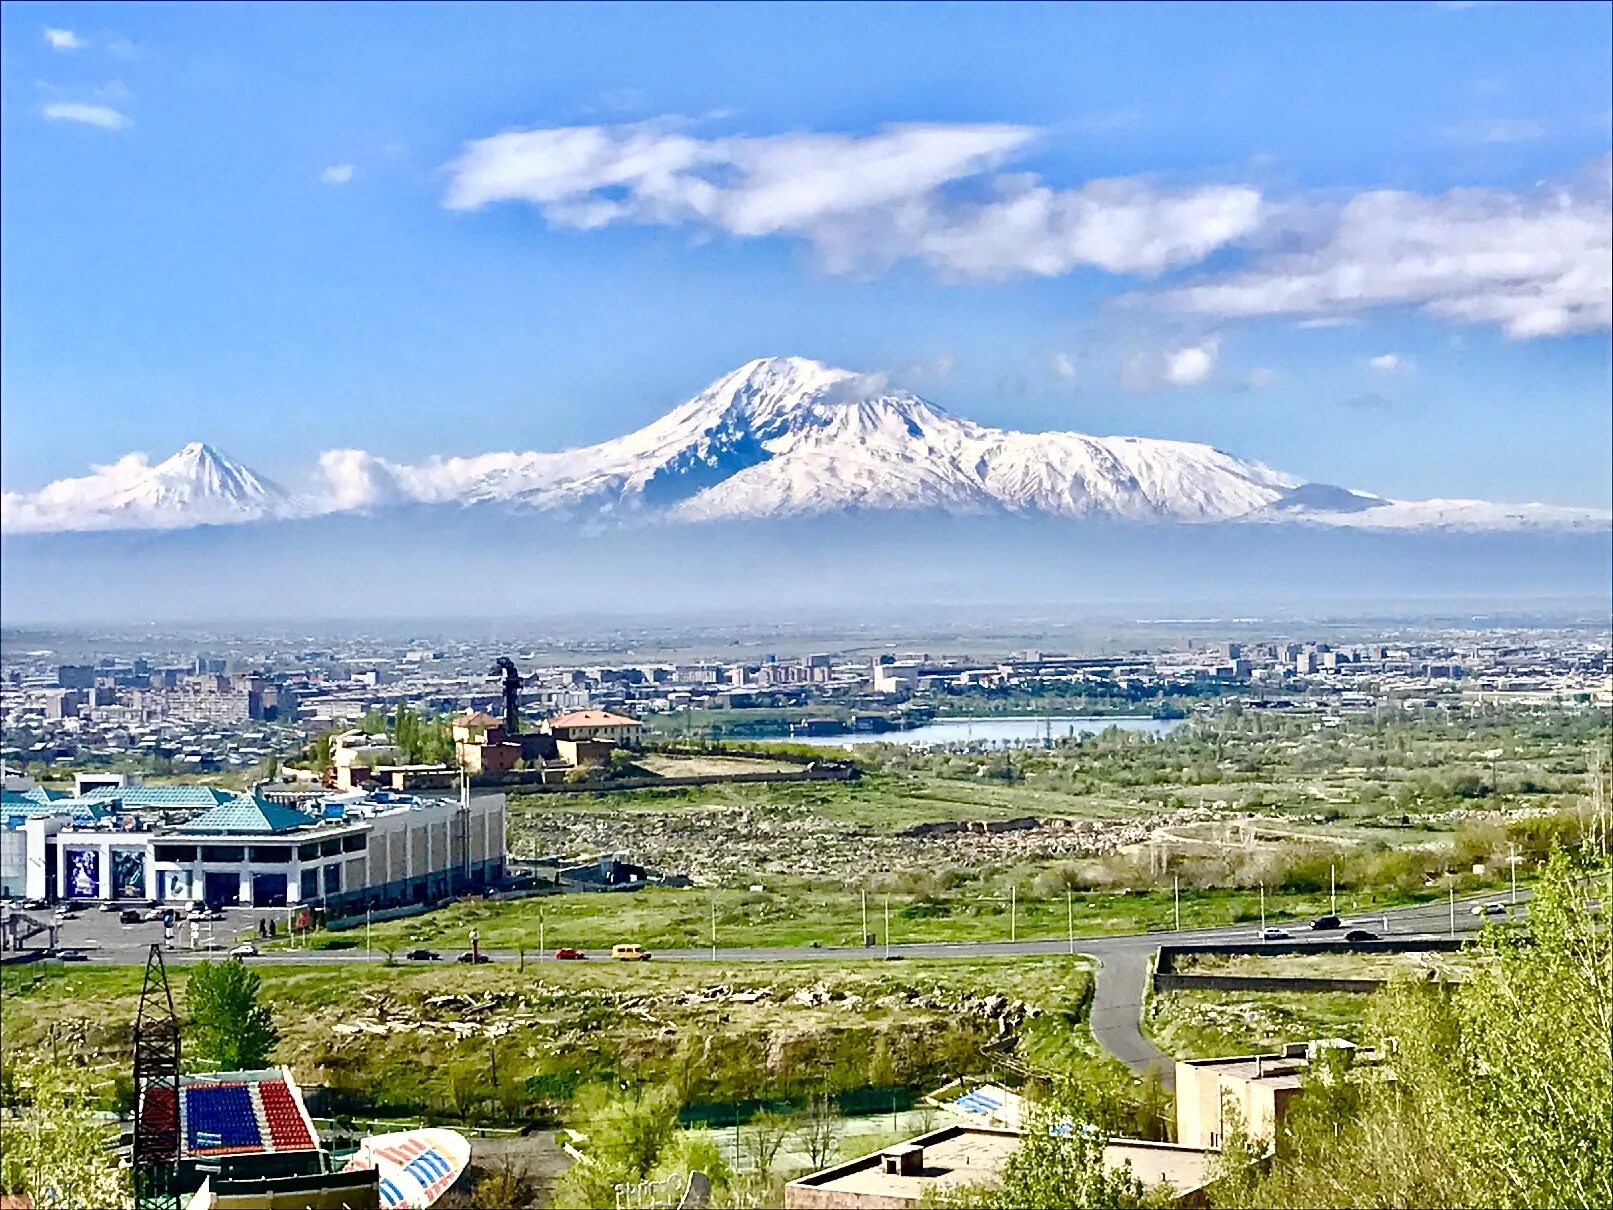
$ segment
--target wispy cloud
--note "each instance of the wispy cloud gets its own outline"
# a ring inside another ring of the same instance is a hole
[[[1460,142],[1503,144],[1541,140],[1549,133],[1542,123],[1525,119],[1509,119],[1489,118],[1462,122],[1442,127],[1441,132],[1446,138]]]
[[[1416,307],[1436,317],[1466,323],[1494,324],[1517,339],[1605,330],[1613,321],[1613,159],[1605,156],[1589,164],[1576,181],[1523,194],[1491,189],[1457,189],[1435,197],[1387,190],[1362,193],[1349,201],[1302,246],[1259,256],[1241,272],[1168,291],[1159,298],[1182,309],[1224,317],[1291,315],[1316,320],[1341,319],[1384,307]]]
[[[1058,276],[1084,265],[1119,273],[1151,275],[1196,261],[1254,229],[1260,214],[1259,191],[1237,184],[1170,189],[1139,179],[1091,181],[1073,188],[1055,189],[1033,174],[998,171],[1030,145],[1038,132],[1016,125],[907,125],[864,135],[810,133],[699,138],[670,120],[632,125],[549,128],[505,133],[469,143],[450,165],[446,207],[471,211],[504,201],[532,203],[552,225],[591,231],[617,224],[696,227],[742,237],[781,236],[805,240],[834,273],[874,273],[902,260],[916,260],[952,277]]]
[[[1368,358],[1367,364],[1370,368],[1376,371],[1389,374],[1407,372],[1411,367],[1410,363],[1398,354],[1390,352]]]
[[[1280,375],[1272,368],[1256,366],[1250,373],[1248,379],[1248,385],[1251,389],[1260,390],[1268,389],[1275,386],[1280,380]]]
[[[51,48],[60,51],[74,51],[84,48],[86,44],[73,30],[65,28],[45,27],[43,31],[44,39]]]
[[[350,163],[343,163],[327,166],[322,172],[320,178],[321,182],[328,185],[344,185],[349,183],[353,180],[356,170],[354,165]]]
[[[121,130],[131,125],[131,120],[121,112],[109,106],[94,104],[67,102],[54,102],[42,106],[41,113],[46,119],[84,124],[111,131]]]
[[[1054,354],[1050,363],[1050,371],[1054,377],[1066,382],[1072,382],[1078,377],[1078,369],[1075,360],[1067,353],[1061,351]]]

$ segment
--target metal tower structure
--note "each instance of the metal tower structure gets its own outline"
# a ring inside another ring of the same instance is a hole
[[[133,1133],[132,1162],[137,1210],[180,1210],[179,1174],[181,1151],[179,1108],[180,1028],[159,944],[150,945],[134,1030],[133,1081],[136,1095]]]

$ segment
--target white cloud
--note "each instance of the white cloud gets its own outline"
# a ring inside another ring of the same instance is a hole
[[[350,163],[345,163],[328,166],[322,171],[320,179],[322,183],[330,185],[345,185],[353,180],[356,170],[354,165]]]
[[[121,130],[132,124],[130,119],[116,109],[104,105],[64,102],[54,102],[42,107],[41,113],[47,119],[85,124],[111,131]]]
[[[1073,358],[1063,351],[1055,353],[1051,360],[1050,367],[1052,374],[1059,379],[1067,382],[1076,380],[1077,374],[1077,366]]]
[[[1249,375],[1248,384],[1251,389],[1261,390],[1270,388],[1276,385],[1280,378],[1276,371],[1267,367],[1255,367]]]
[[[1359,194],[1341,208],[1326,235],[1299,249],[1257,256],[1250,267],[1229,277],[1173,290],[1162,298],[1188,310],[1222,316],[1298,315],[1318,319],[1348,317],[1379,307],[1412,306],[1442,319],[1497,325],[1515,339],[1603,330],[1613,323],[1613,203],[1610,199],[1610,158],[1603,157],[1589,165],[1579,181],[1523,195],[1491,189],[1459,189],[1433,197],[1389,190]]]
[[[66,528],[80,528],[81,517],[98,513],[150,472],[151,464],[144,453],[129,453],[111,464],[94,466],[87,476],[57,480],[34,492],[7,492],[0,496],[0,528],[13,532],[49,531]]]
[[[1207,380],[1214,369],[1218,352],[1219,340],[1211,339],[1198,345],[1186,347],[1166,354],[1165,360],[1164,377],[1167,382],[1180,386],[1198,385]]]
[[[697,227],[746,238],[776,235],[804,239],[832,272],[876,271],[904,259],[917,260],[953,277],[1055,276],[1089,264],[1117,273],[1153,274],[1197,260],[1253,230],[1260,217],[1261,195],[1251,187],[1218,185],[1172,190],[1135,179],[1093,181],[1071,189],[1053,189],[1035,175],[998,173],[1004,162],[1027,147],[1037,132],[1015,125],[893,125],[871,135],[799,134],[697,138],[668,122],[512,131],[469,143],[450,165],[446,207],[472,211],[504,200],[532,203],[552,225],[590,231],[616,223]]]
[[[43,33],[45,40],[51,48],[62,51],[74,51],[84,48],[86,44],[72,29],[45,27]]]
[[[1368,358],[1367,365],[1373,370],[1385,373],[1397,373],[1410,368],[1410,364],[1397,354],[1393,353],[1386,353]]]

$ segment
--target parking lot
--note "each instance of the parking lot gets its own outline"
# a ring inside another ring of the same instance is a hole
[[[142,951],[165,940],[165,928],[160,919],[127,924],[119,920],[124,904],[116,911],[102,912],[93,904],[79,911],[65,914],[57,930],[58,950],[79,950],[92,960],[100,953],[117,953],[125,957],[129,951]],[[259,940],[259,921],[272,922],[283,937],[287,924],[285,909],[227,908],[220,910],[221,919],[196,921],[193,939],[192,922],[183,912],[175,912],[171,949],[177,952],[226,951],[239,943]],[[58,919],[51,908],[22,913],[44,924]],[[46,934],[39,934],[23,944],[24,948],[43,949],[49,943]],[[149,909],[143,906],[136,909],[145,916]],[[4,913],[9,916],[14,909],[8,904]]]

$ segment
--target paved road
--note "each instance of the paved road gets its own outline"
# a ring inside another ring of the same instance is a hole
[[[1090,1015],[1092,1034],[1102,1047],[1140,1075],[1153,1068],[1168,1087],[1174,1084],[1174,1061],[1154,1047],[1141,1030],[1141,1011],[1147,989],[1149,961],[1159,945],[1254,940],[1259,929],[1246,924],[1232,927],[1075,938],[1074,942],[1059,940],[896,944],[888,948],[892,959],[1042,956],[1073,953],[1095,958],[1099,963]],[[86,946],[94,961],[115,964],[144,964],[150,944],[162,937],[159,924],[120,926],[115,915],[85,911],[62,928],[62,946]],[[657,961],[816,962],[842,963],[878,959],[886,954],[885,947],[745,947],[656,951]],[[1362,927],[1388,936],[1447,935],[1452,921],[1448,901],[1345,917],[1345,928]],[[343,964],[385,961],[385,954],[356,949],[335,951],[270,950],[253,959],[255,964]],[[257,912],[232,908],[228,919],[214,924],[214,936],[224,945],[238,932],[243,938],[255,935]],[[1476,931],[1484,919],[1472,914],[1472,906],[1506,897],[1494,893],[1455,901],[1455,927],[1458,932]],[[1342,932],[1310,934],[1307,921],[1287,921],[1273,918],[1269,924],[1319,939],[1338,939]],[[164,954],[168,962],[183,963],[206,958],[208,954],[178,949]],[[516,961],[516,951],[487,950],[496,962]],[[590,961],[609,961],[608,952],[592,952]],[[177,930],[181,942],[189,935],[184,927]],[[528,952],[528,962],[544,960]]]

